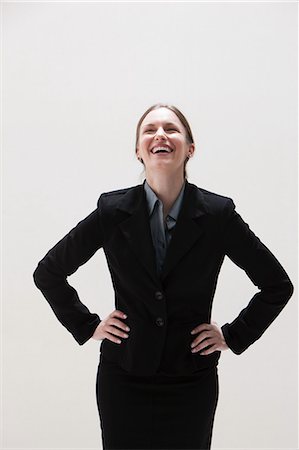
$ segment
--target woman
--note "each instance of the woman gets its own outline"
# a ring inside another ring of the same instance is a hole
[[[81,346],[90,338],[102,341],[97,377],[96,390],[104,449],[210,449],[214,419],[218,398],[218,376],[217,367],[221,351],[228,349],[239,355],[259,338],[284,307],[294,292],[292,282],[278,260],[250,229],[237,212],[232,199],[200,188],[187,181],[186,164],[193,155],[195,148],[189,124],[183,114],[174,105],[156,104],[149,108],[139,120],[136,135],[136,156],[145,167],[145,180],[142,184],[101,194],[95,210],[80,222],[45,255],[34,272],[34,281],[49,303],[60,322],[69,330]],[[116,309],[104,319],[93,313],[81,302],[75,289],[65,279],[89,259],[99,248],[103,248],[113,283]],[[211,311],[218,275],[225,255],[246,272],[250,279],[260,290],[234,320],[219,327],[211,318]]]

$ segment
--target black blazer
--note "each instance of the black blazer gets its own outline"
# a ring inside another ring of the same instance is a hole
[[[33,274],[34,282],[49,303],[58,319],[81,345],[90,339],[101,320],[97,314],[93,313],[80,301],[77,291],[67,282],[67,278],[91,258],[98,249],[103,247],[115,292],[115,308],[127,313],[127,319],[120,319],[130,326],[129,337],[118,344],[103,338],[100,349],[103,355],[132,374],[139,375],[152,375],[159,371],[171,374],[191,374],[196,370],[217,365],[221,352],[215,351],[209,355],[191,354],[190,344],[195,338],[189,333],[199,323],[210,323],[212,304],[219,272],[226,255],[245,272],[259,290],[234,320],[221,327],[227,344],[234,353],[240,354],[260,337],[284,307],[292,295],[294,288],[289,276],[276,258],[254,233],[235,210],[233,199],[206,190],[186,181],[181,210],[166,255],[162,275],[158,278],[144,187],[144,183],[131,187],[101,194],[97,203],[97,208],[82,220],[51,249],[38,264]]]

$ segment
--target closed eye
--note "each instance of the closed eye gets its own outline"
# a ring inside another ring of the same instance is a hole
[[[152,129],[148,129],[150,130],[146,130],[145,132],[150,132],[155,130]],[[175,129],[168,129],[168,131],[178,131]]]

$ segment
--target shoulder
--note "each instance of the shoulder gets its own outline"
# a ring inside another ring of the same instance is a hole
[[[136,189],[136,188],[141,186],[140,184],[138,185],[136,185],[124,188],[114,190],[105,192],[102,193],[101,196],[113,198],[113,197],[117,198],[127,193],[128,191]]]
[[[97,204],[98,208],[103,209],[107,209],[113,210],[122,203],[124,199],[132,198],[133,199],[140,193],[142,189],[142,184],[132,186],[128,187],[109,191],[101,193],[98,199]]]
[[[203,205],[208,213],[212,215],[218,215],[222,213],[226,210],[231,212],[235,208],[235,204],[233,200],[229,195],[225,195],[222,193],[215,192],[198,186],[192,183],[189,183],[189,187],[190,186],[199,202]]]

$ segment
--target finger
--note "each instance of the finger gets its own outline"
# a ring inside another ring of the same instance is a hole
[[[209,330],[213,328],[213,326],[212,325],[207,323],[202,323],[204,324],[201,324],[195,327],[191,332],[191,334],[196,334],[194,333],[200,332],[205,330]]]
[[[201,341],[206,338],[213,337],[215,336],[215,331],[213,330],[205,330],[201,332],[197,335],[196,339],[199,339]]]
[[[109,325],[111,325],[112,324],[118,327],[123,330],[127,331],[131,330],[130,329],[126,324],[121,321],[117,319],[112,318],[111,320],[110,318]]]
[[[214,337],[213,339],[212,337],[198,344],[197,348],[198,348],[200,352],[201,350],[206,348],[207,347],[213,345],[219,345],[218,339]]]
[[[114,336],[114,335],[107,332],[106,333],[105,339],[106,338],[111,341],[115,343],[120,344],[121,342],[121,340]]]
[[[194,346],[191,351],[192,351],[192,353],[200,352],[201,355],[203,351],[206,351],[206,348],[216,344],[215,341],[211,341],[211,339],[210,339],[208,340],[207,340],[203,343],[199,345]]]
[[[200,350],[210,345],[215,343],[215,340],[211,340],[214,338],[209,338],[202,340],[201,340],[197,338],[191,345],[191,348],[197,348],[195,349]]]
[[[118,317],[125,318],[127,318],[127,315],[123,312],[119,310],[115,310],[110,314],[112,314],[111,317],[115,316],[114,315]]]
[[[202,342],[206,340],[207,339],[215,338],[216,337],[214,332],[212,331],[203,331],[205,332],[201,332],[194,340],[193,343],[195,343],[197,345]]]
[[[120,330],[112,325],[107,325],[109,332],[113,333],[114,335],[126,338],[128,337],[128,334]]]
[[[213,346],[206,350],[201,351],[200,354],[203,355],[208,355],[218,350],[219,350],[219,349],[218,345],[213,345]]]

